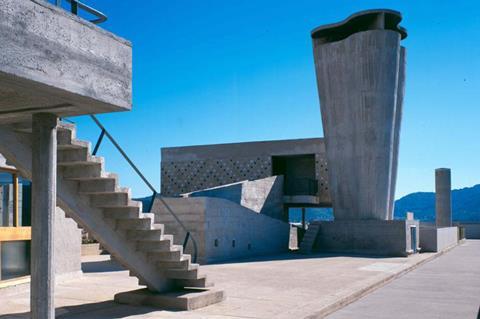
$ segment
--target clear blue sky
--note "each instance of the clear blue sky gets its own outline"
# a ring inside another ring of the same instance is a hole
[[[480,182],[480,20],[480,1],[465,1],[360,1],[356,0],[274,1],[199,1],[176,0],[168,1],[127,1],[91,0],[86,2],[104,11],[110,17],[103,27],[133,42],[133,81],[134,99],[132,112],[103,115],[99,117],[157,188],[160,183],[160,148],[171,146],[314,137],[323,137],[309,31],[319,25],[338,21],[359,10],[377,8],[388,8],[402,11],[404,18],[402,25],[408,29],[409,37],[402,43],[407,49],[407,79],[402,130],[397,198],[414,191],[434,191],[434,167],[452,167],[453,188],[472,186]],[[121,184],[132,188],[135,196],[149,195],[148,190],[111,147],[105,142],[98,154],[106,157],[107,169],[120,175]],[[80,137],[94,142],[99,132],[88,119],[77,118]]]

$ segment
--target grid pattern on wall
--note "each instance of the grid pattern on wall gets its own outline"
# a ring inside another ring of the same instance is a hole
[[[162,160],[161,175],[161,191],[164,196],[174,196],[179,194],[191,192],[246,180],[252,180],[264,178],[271,176],[272,172],[272,165],[271,156],[256,156],[258,157],[213,159],[167,162]],[[324,154],[315,154],[315,177],[318,182],[319,198],[321,203],[327,203],[331,202],[329,190],[327,161]]]
[[[258,156],[256,157],[240,158],[210,159],[205,160],[185,161],[168,162],[162,161],[161,174],[162,181],[161,186],[161,191],[163,195],[168,196],[176,195],[242,181],[259,179],[271,176],[272,169],[271,164],[271,157],[267,156]]]

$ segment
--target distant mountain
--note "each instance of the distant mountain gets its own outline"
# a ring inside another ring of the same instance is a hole
[[[395,219],[404,219],[407,212],[414,212],[415,218],[424,221],[433,221],[435,218],[435,193],[431,192],[417,192],[405,196],[395,202],[395,208],[394,215]],[[480,184],[472,187],[455,190],[452,191],[452,208],[453,214],[452,219],[455,221],[480,221]]]

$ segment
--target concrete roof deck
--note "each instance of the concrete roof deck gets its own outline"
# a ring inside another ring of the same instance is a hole
[[[439,256],[435,263],[444,264],[446,260],[450,267],[436,268],[439,276],[455,276],[455,265],[447,261],[452,255],[460,262],[466,258],[472,263],[469,269],[476,269],[478,279],[480,241],[468,241],[464,246],[460,246],[443,255],[430,253],[417,255],[406,258],[385,258],[358,256],[314,255],[307,257],[291,254],[253,259],[237,262],[203,266],[203,271],[222,288],[226,290],[227,298],[224,302],[190,312],[173,312],[144,307],[136,307],[116,304],[111,301],[115,293],[138,288],[136,280],[128,276],[128,272],[121,270],[103,256],[89,256],[84,259],[84,277],[60,283],[56,291],[57,315],[62,318],[219,318],[302,318],[310,316],[321,317],[351,302],[433,258]],[[28,318],[29,292],[5,294],[0,290],[0,318]],[[474,294],[479,288],[474,279],[470,284],[464,280],[460,283]],[[408,276],[421,271],[431,264],[428,263],[411,272]],[[448,291],[454,297],[459,287],[450,287]],[[435,281],[430,284],[444,286],[443,281]],[[422,282],[418,282],[417,290],[422,290]],[[390,299],[391,304],[399,301]],[[476,276],[471,272],[466,276]],[[410,313],[410,318],[417,318]]]
[[[132,97],[132,48],[129,42],[45,1],[33,0],[1,0],[0,5],[0,123],[18,122],[29,120],[32,113],[39,112],[54,113],[61,117],[77,115],[130,110]]]

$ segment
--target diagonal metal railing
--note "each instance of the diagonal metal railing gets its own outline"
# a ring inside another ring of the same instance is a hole
[[[91,22],[95,24],[99,24],[104,22],[107,20],[107,16],[101,12],[87,5],[80,1],[76,0],[66,0],[64,1],[70,4],[70,12],[75,15],[79,15],[79,10],[82,10],[96,17],[95,19],[89,20]],[[56,6],[63,7],[63,1],[61,0],[53,0],[53,2]]]
[[[155,188],[148,180],[145,176],[126,153],[110,133],[98,119],[95,115],[89,115],[95,123],[101,130],[100,134],[94,147],[92,154],[94,156],[96,155],[105,137],[107,137],[114,146],[131,167],[137,174],[151,191],[152,191],[152,195],[148,205],[146,212],[150,213],[153,207],[154,202],[156,198],[163,204],[166,209],[172,216],[186,234],[183,243],[183,248],[185,249],[190,239],[193,247],[193,252],[192,261],[195,263],[197,259],[198,252],[197,243],[195,239],[187,228],[161,196],[156,197],[159,194]]]

